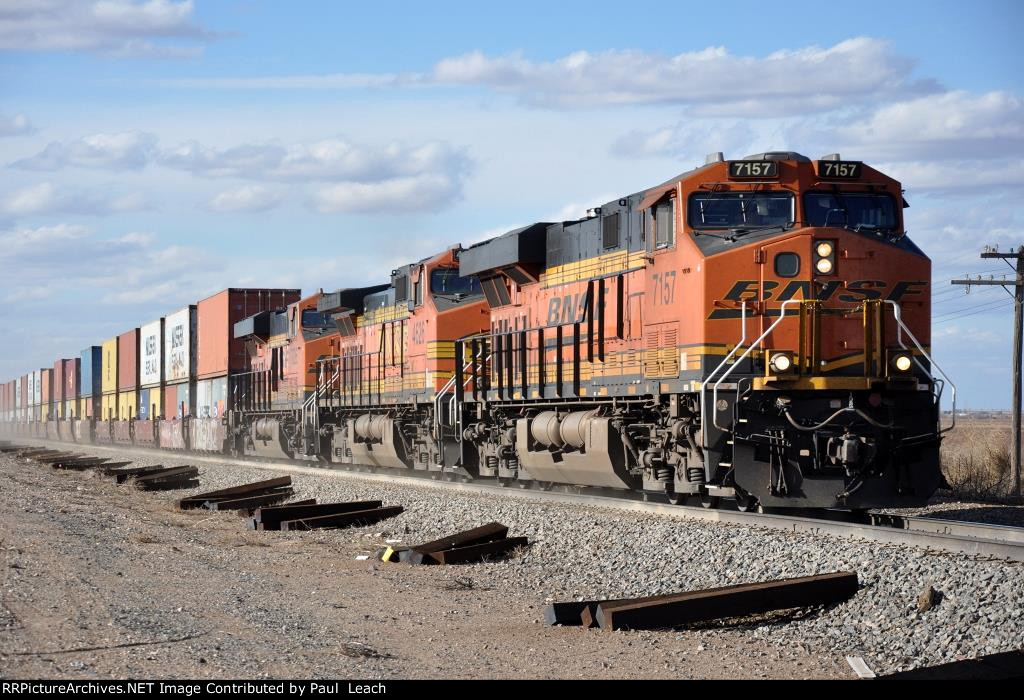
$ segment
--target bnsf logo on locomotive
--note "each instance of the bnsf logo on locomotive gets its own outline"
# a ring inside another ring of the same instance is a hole
[[[772,301],[781,302],[796,298],[824,301],[835,300],[841,302],[854,304],[871,299],[882,299],[898,301],[907,296],[921,295],[928,282],[920,280],[912,281],[898,281],[890,288],[888,282],[881,280],[858,280],[846,282],[839,280],[832,280],[822,284],[816,296],[811,294],[811,282],[795,280],[787,283],[782,287],[780,282],[769,280],[760,283],[756,280],[741,280],[736,282],[723,299],[736,302],[745,301]],[[707,319],[730,319],[739,318],[741,312],[737,309],[714,309]],[[767,315],[772,315],[773,310],[769,310]],[[774,310],[774,314],[778,315],[778,310]]]

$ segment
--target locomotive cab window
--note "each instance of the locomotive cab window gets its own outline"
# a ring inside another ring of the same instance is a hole
[[[655,233],[655,248],[663,248],[673,246],[675,237],[674,222],[675,200],[669,199],[656,206],[654,215]]]
[[[691,195],[688,202],[688,224],[695,229],[725,229],[755,227],[786,227],[794,222],[794,199],[792,193],[775,191],[748,192],[697,192]]]
[[[431,293],[438,295],[457,296],[462,297],[482,294],[480,284],[476,276],[459,276],[457,268],[435,268],[431,273]]]
[[[791,278],[797,276],[800,271],[800,258],[798,254],[791,252],[779,252],[774,259],[774,271],[777,276],[785,278]]]
[[[811,192],[804,195],[805,218],[810,226],[830,226],[883,231],[894,231],[898,228],[896,213],[892,197],[887,194],[824,192]]]

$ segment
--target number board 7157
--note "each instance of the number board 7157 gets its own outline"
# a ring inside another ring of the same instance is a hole
[[[729,161],[729,175],[730,179],[766,178],[776,178],[778,175],[778,163],[775,161]]]
[[[842,179],[844,180],[860,178],[862,171],[862,162],[838,161],[826,161],[817,161],[817,173],[820,178],[829,179]]]

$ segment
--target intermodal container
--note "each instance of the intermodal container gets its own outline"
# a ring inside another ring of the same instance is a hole
[[[53,368],[42,368],[40,371],[40,418],[43,422],[49,420],[53,399]]]
[[[227,403],[227,377],[221,377],[197,381],[196,388],[196,417],[201,418],[218,418],[225,414]]]
[[[52,373],[52,402],[54,407],[55,417],[61,417],[62,407],[64,400],[64,359],[59,359],[54,362]]]
[[[24,376],[16,379],[16,418],[20,423],[22,420],[22,413],[26,405],[26,382]]]
[[[283,308],[300,299],[300,289],[229,288],[199,302],[197,306],[198,313],[197,376],[199,380],[226,376],[231,372],[245,371],[247,356],[243,339],[234,339],[233,330],[234,324],[259,312]]]
[[[117,405],[118,340],[116,336],[102,343],[102,362],[101,385],[102,396],[100,420],[116,420]]]
[[[163,413],[162,394],[164,366],[163,359],[165,320],[162,318],[141,326],[140,337],[140,382],[139,417],[143,419],[159,419]]]
[[[93,418],[99,416],[102,391],[102,346],[92,346],[80,352],[80,369],[79,387],[80,405],[77,414],[79,418]]]
[[[69,419],[78,418],[77,404],[80,393],[79,383],[80,375],[80,366],[81,362],[80,358],[63,359],[63,396],[65,404],[64,416]]]
[[[165,317],[163,361],[164,365],[163,376],[165,385],[164,394],[164,418],[169,420],[195,414],[194,387],[196,372],[197,344],[198,340],[197,325],[197,305],[190,305]]]
[[[139,342],[140,330],[136,328],[118,336],[118,369],[117,390],[118,394],[116,415],[121,420],[128,420],[136,418],[138,413],[139,355]]]

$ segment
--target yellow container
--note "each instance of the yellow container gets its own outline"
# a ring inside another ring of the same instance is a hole
[[[101,414],[99,417],[100,420],[117,420],[118,416],[117,412],[118,404],[117,406],[118,397],[116,393],[104,394],[101,398]]]
[[[159,418],[163,412],[162,394],[161,387],[157,386],[140,390],[140,409],[149,409],[146,413],[146,418],[151,420],[155,418]],[[146,397],[147,406],[141,405],[142,397]]]
[[[134,389],[118,392],[117,407],[117,415],[120,420],[126,420],[133,419],[138,417],[138,391]]]
[[[118,386],[118,338],[114,337],[104,342],[102,346],[101,387],[101,391],[105,398],[107,394],[116,394]],[[107,419],[107,412],[104,410],[103,418]]]

